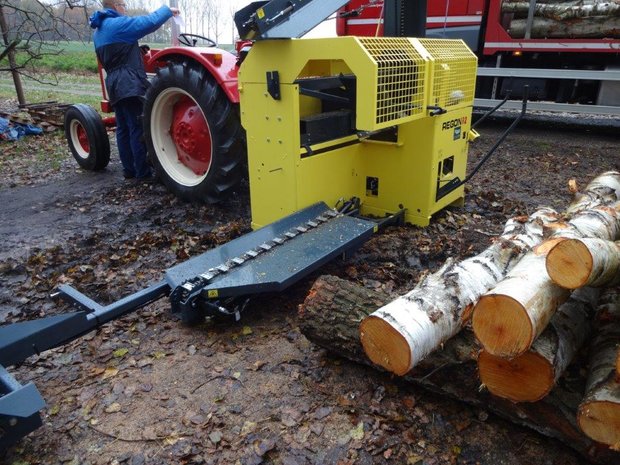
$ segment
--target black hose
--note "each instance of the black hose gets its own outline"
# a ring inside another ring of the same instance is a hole
[[[477,172],[482,166],[486,162],[499,146],[512,131],[517,126],[524,116],[526,112],[527,108],[527,102],[529,94],[529,86],[524,86],[524,90],[521,113],[519,115],[511,124],[505,132],[499,138],[494,145],[480,161],[473,170],[457,187],[469,181]]]

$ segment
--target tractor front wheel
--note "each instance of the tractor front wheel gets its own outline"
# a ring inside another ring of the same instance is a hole
[[[172,193],[186,201],[215,203],[230,193],[240,180],[242,174],[241,169],[246,156],[245,135],[241,126],[238,107],[230,101],[212,76],[202,66],[186,63],[169,63],[167,67],[159,69],[147,93],[144,111],[144,125],[147,147],[158,176]]]
[[[65,135],[70,149],[79,166],[86,170],[93,171],[103,170],[108,165],[110,158],[110,144],[106,129],[101,117],[93,107],[83,104],[77,104],[69,107],[65,113],[64,118],[64,125]]]

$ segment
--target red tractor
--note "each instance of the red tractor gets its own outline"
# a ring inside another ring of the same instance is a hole
[[[243,173],[246,156],[245,135],[240,123],[237,78],[241,53],[236,55],[221,49],[211,39],[191,34],[180,34],[179,42],[184,45],[157,50],[143,46],[145,68],[151,79],[151,85],[147,93],[143,118],[147,148],[158,176],[170,191],[184,200],[216,202],[228,193],[239,181]],[[94,108],[80,104],[69,108],[65,115],[65,132],[71,151],[81,167],[88,170],[102,170],[109,163],[110,147],[106,129],[114,127],[115,117],[101,118]],[[104,112],[111,112],[104,81],[105,71],[100,67],[103,96],[101,107]]]

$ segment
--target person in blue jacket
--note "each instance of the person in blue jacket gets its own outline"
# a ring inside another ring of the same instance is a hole
[[[90,25],[95,31],[93,37],[96,54],[107,75],[105,80],[110,102],[116,115],[116,140],[125,178],[150,181],[154,178],[148,161],[143,136],[141,117],[143,110],[143,98],[149,85],[143,63],[141,51],[137,41],[146,35],[155,31],[170,18],[179,14],[179,9],[163,6],[148,15],[133,17],[126,16],[126,5],[123,0],[102,0],[103,9],[94,13],[90,18]]]

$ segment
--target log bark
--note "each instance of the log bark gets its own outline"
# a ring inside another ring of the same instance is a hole
[[[560,21],[544,18],[533,18],[530,38],[588,38],[592,39],[599,38],[620,38],[620,22],[618,17],[606,17],[595,16],[567,21]],[[510,37],[517,39],[525,37],[527,19],[516,19],[511,21],[509,29],[507,31]]]
[[[496,286],[481,297],[475,306],[472,321],[472,325],[474,332],[486,351],[498,357],[513,358],[523,354],[529,349],[536,338],[541,334],[560,304],[564,302],[570,294],[568,290],[553,283],[546,270],[545,262],[548,251],[566,237],[570,238],[586,236],[611,240],[618,238],[620,234],[620,201],[610,206],[600,206],[575,215],[569,222],[559,226],[552,232],[552,237],[531,252]]]
[[[536,4],[534,12],[535,17],[539,17],[551,19],[558,21],[564,21],[572,19],[597,16],[607,17],[620,15],[620,4],[613,2],[606,1],[604,2],[579,3],[573,2],[553,3],[549,4],[541,3]],[[518,18],[526,17],[529,11],[529,2],[516,2],[504,3],[502,7],[502,13],[514,13]]]
[[[495,356],[483,350],[478,357],[478,369],[481,382],[492,394],[517,402],[535,402],[548,395],[577,352],[592,333],[590,321],[596,308],[599,291],[593,288],[584,288],[576,291],[558,310],[547,327],[527,352],[511,360]]]
[[[549,251],[546,261],[547,272],[554,283],[568,289],[574,289],[587,286],[595,287],[620,285],[620,242],[614,242],[602,239],[585,238],[583,239],[569,239],[559,242]]]
[[[516,424],[528,427],[546,436],[560,440],[586,458],[589,462],[608,465],[619,461],[620,454],[599,448],[577,428],[575,415],[583,387],[583,379],[564,381],[553,390],[549,396],[539,402],[518,404],[492,395],[486,390],[480,390],[476,370],[475,356],[479,349],[471,332],[465,329],[420,363],[402,379],[407,382],[439,394],[495,413]],[[391,300],[392,296],[367,289],[357,284],[332,276],[321,276],[315,282],[306,299],[299,309],[299,322],[302,333],[312,342],[352,361],[373,366],[365,355],[358,337],[358,327],[363,318],[371,314],[378,306]]]
[[[569,181],[569,190],[573,193],[574,197],[566,211],[566,216],[571,217],[576,213],[593,207],[597,205],[610,204],[620,199],[620,174],[616,171],[610,171],[602,174],[590,181],[581,192],[573,179]]]
[[[527,251],[541,240],[539,226],[550,227],[555,219],[547,209],[535,213],[525,224],[512,220],[508,222],[503,233],[497,241],[480,254],[459,263],[449,262],[442,268],[419,283],[413,290],[381,308],[365,319],[360,326],[360,337],[364,348],[371,361],[399,375],[406,373],[436,348],[458,332],[470,316],[473,306],[480,296],[502,279]],[[573,213],[582,209],[610,202],[620,197],[620,173],[608,172],[599,176],[587,185],[583,193],[577,194],[567,212]],[[568,229],[569,225],[564,225],[562,229]]]
[[[620,0],[574,0],[570,1],[566,0],[536,0],[536,4],[564,4],[573,6],[590,4],[607,3],[611,2],[612,3],[619,4]],[[502,5],[507,5],[517,3],[527,3],[527,0],[502,0]]]
[[[607,445],[615,450],[620,450],[620,383],[617,375],[616,366],[620,341],[620,288],[614,287],[605,290],[602,294],[596,317],[597,335],[592,344],[590,354],[590,364],[585,397],[579,407],[578,416],[578,423],[583,432],[596,441]]]
[[[399,375],[404,375],[441,344],[457,333],[469,318],[471,309],[479,297],[498,282],[530,248],[542,240],[543,225],[557,220],[557,214],[549,209],[541,209],[524,222],[518,218],[508,221],[501,236],[489,247],[478,255],[458,263],[449,259],[441,269],[422,280],[413,290],[382,307],[364,320],[360,326],[360,338],[365,351],[371,361]]]

